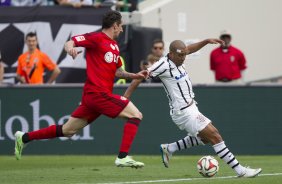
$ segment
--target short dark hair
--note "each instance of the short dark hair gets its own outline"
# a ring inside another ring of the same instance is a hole
[[[121,12],[115,11],[111,11],[107,12],[103,17],[102,24],[102,29],[106,29],[112,27],[114,23],[117,23],[118,25],[122,23],[121,22],[122,17],[120,13]]]
[[[158,38],[153,40],[153,45],[155,45],[157,43],[162,43],[164,46],[164,41],[161,39]]]
[[[37,39],[37,34],[34,32],[30,32],[26,35],[26,39],[29,37],[36,37]]]

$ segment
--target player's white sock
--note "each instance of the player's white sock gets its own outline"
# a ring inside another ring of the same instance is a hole
[[[240,175],[245,171],[245,168],[239,164],[239,163],[235,157],[229,150],[225,144],[223,140],[222,142],[221,142],[217,144],[213,145],[213,147],[217,155],[223,160],[233,169],[234,169],[237,174]]]
[[[186,136],[186,137],[182,139],[172,143],[168,145],[168,150],[171,154],[172,153],[178,150],[181,150],[193,147],[193,146],[204,145],[204,144],[199,137],[190,136]]]

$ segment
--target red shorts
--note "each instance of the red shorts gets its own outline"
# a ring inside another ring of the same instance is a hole
[[[127,105],[129,102],[129,100],[123,96],[112,94],[100,92],[95,92],[97,93],[85,93],[83,94],[81,103],[79,107],[73,112],[71,116],[75,118],[78,118],[87,119],[88,123],[90,123],[96,119],[102,114],[107,116],[113,118],[117,117],[123,110]]]

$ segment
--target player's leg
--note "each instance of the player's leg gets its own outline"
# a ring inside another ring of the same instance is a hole
[[[254,177],[258,175],[261,171],[261,169],[260,168],[256,169],[247,168],[240,165],[238,161],[230,150],[228,149],[223,140],[217,129],[210,123],[204,129],[199,132],[199,137],[208,141],[212,144],[215,151],[218,156],[223,160],[236,172],[239,177]]]
[[[123,134],[121,143],[118,157],[115,162],[117,166],[123,166],[142,167],[144,166],[144,163],[135,161],[130,157],[128,155],[130,149],[138,130],[139,125],[143,117],[142,114],[132,102],[129,102],[126,107],[122,110],[118,116],[122,118],[126,118],[127,120],[124,126]]]
[[[188,134],[189,135],[177,141],[173,142],[169,144],[162,144],[160,145],[160,149],[164,166],[167,167],[169,166],[169,162],[171,158],[173,153],[176,151],[178,151],[196,146],[205,145],[206,142],[200,138],[197,134],[201,130],[210,123],[210,120],[200,113],[195,103],[188,107],[187,109],[176,112],[175,111],[171,113],[171,116],[173,121],[181,130],[185,130]]]
[[[122,96],[113,94],[105,93],[93,93],[87,95],[85,103],[88,107],[91,107],[100,113],[109,117],[114,118],[118,117],[126,119],[126,124],[125,122],[123,133],[119,154],[117,158],[115,163],[117,166],[132,167],[143,167],[144,165],[143,163],[134,161],[131,157],[127,156],[138,129],[138,127],[142,118],[142,115],[136,107],[126,98]]]
[[[66,124],[62,125],[55,125],[55,124],[48,127],[44,128],[38,130],[25,133],[26,132],[17,131],[15,134],[15,155],[18,161],[21,157],[22,151],[24,147],[24,145],[31,141],[35,140],[50,139],[58,137],[70,137],[76,133],[79,130],[87,125],[87,121],[83,119],[73,118],[71,117],[67,122]]]
[[[174,153],[175,151],[179,151],[185,149],[191,148],[195,146],[205,145],[205,143],[197,136],[193,136],[189,135],[175,142],[173,142],[169,144],[161,144],[163,145],[167,145],[162,147],[167,147],[167,149],[168,149],[170,153]]]
[[[185,137],[175,142],[174,142],[167,144],[161,144],[160,146],[160,150],[162,155],[162,159],[165,167],[167,167],[169,166],[169,162],[172,156],[172,155],[175,151],[179,151],[185,149],[191,148],[195,146],[205,145],[205,143],[197,136],[193,136],[189,135]]]
[[[46,139],[50,139],[58,137],[70,137],[76,133],[76,132],[84,127],[97,118],[100,114],[92,111],[92,109],[89,109],[84,103],[84,98],[82,98],[82,103],[72,114],[68,121],[63,125],[54,125],[34,131],[25,133],[18,130],[15,134],[15,151],[16,159],[20,159],[25,144],[31,141],[36,140]]]

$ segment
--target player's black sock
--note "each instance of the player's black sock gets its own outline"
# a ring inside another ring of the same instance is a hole
[[[29,138],[27,133],[25,133],[22,137],[23,144],[24,143],[28,143],[29,142]]]
[[[129,154],[126,152],[119,152],[118,158],[122,159],[123,158],[124,158]]]

